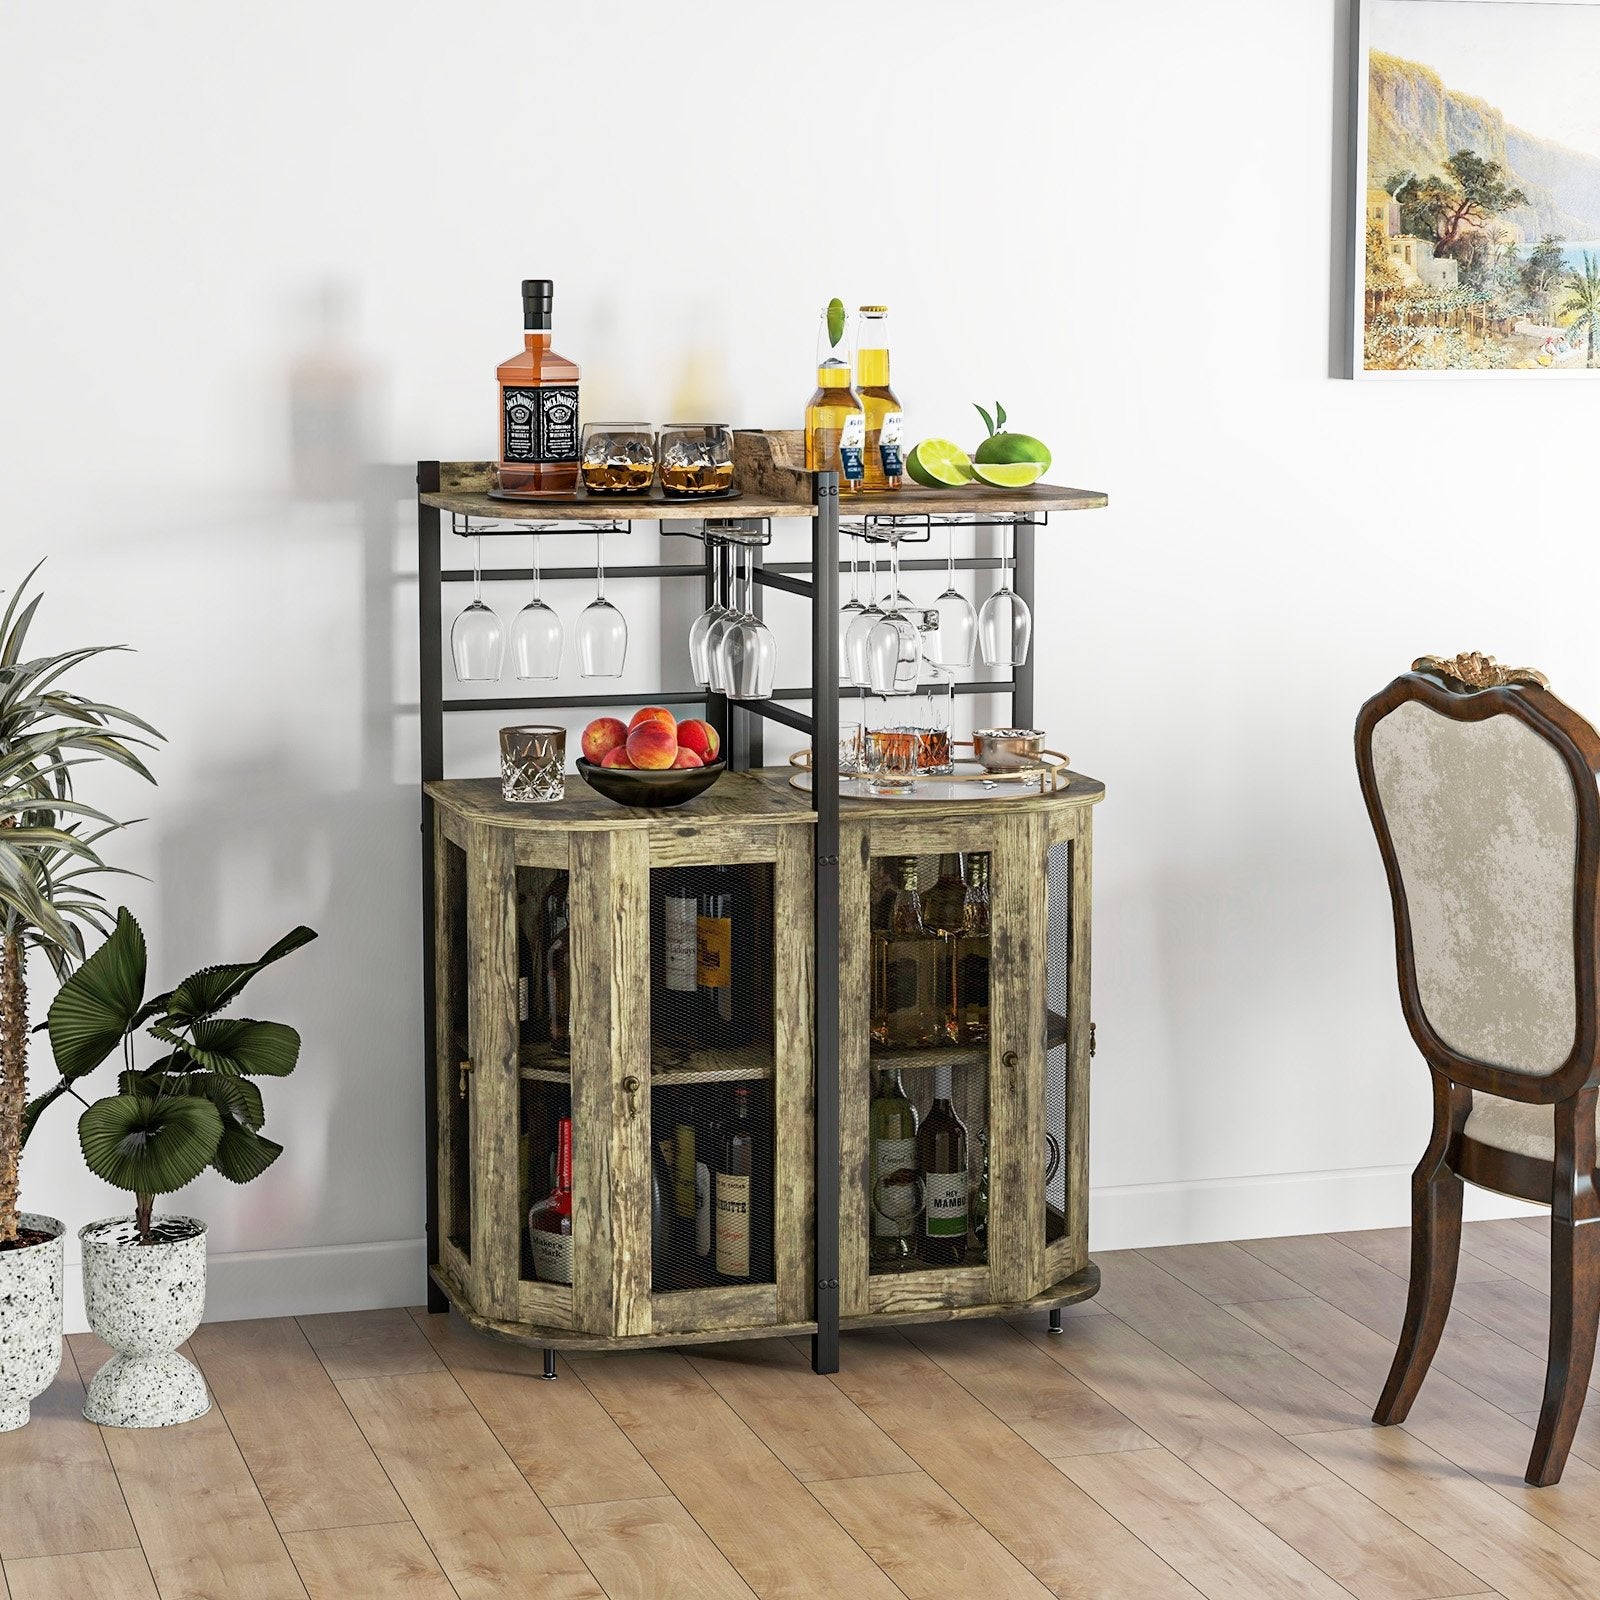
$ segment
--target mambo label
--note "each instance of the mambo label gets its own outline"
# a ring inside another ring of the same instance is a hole
[[[503,412],[503,461],[541,464],[576,462],[580,460],[579,393],[577,386],[558,385],[537,387],[506,386],[502,390]]]

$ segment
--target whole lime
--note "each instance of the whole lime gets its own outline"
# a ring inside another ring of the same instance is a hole
[[[978,446],[973,459],[981,463],[1038,463],[1043,471],[1049,468],[1052,458],[1049,449],[1037,438],[1025,434],[1010,432],[998,432],[984,439]]]

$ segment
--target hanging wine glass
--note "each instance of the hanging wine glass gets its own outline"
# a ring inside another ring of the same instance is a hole
[[[971,665],[977,632],[978,616],[970,600],[957,588],[954,549],[955,524],[947,525],[947,589],[935,599],[933,608],[938,614],[938,624],[927,644],[927,655],[935,665],[946,668],[964,668]]]
[[[451,628],[451,647],[456,676],[459,681],[498,681],[504,658],[505,633],[498,615],[483,602],[481,591],[481,537],[475,535],[473,541],[473,571],[474,597],[471,603],[458,614]]]
[[[851,598],[841,607],[838,636],[839,658],[839,673],[842,681],[853,681],[851,677],[848,652],[848,638],[850,626],[865,608],[859,596],[859,563],[856,539],[851,535],[850,560],[852,580]]]
[[[514,618],[511,633],[511,649],[517,677],[523,680],[556,678],[559,674],[564,632],[560,616],[542,600],[538,549],[539,539],[536,533],[532,538],[533,597]]]
[[[707,632],[705,643],[708,673],[707,687],[718,693],[729,694],[730,686],[727,676],[727,660],[725,642],[729,633],[741,619],[736,588],[737,566],[736,561],[725,577],[728,598],[722,612]],[[719,594],[723,576],[719,572]]]
[[[596,532],[596,597],[580,615],[577,635],[580,672],[583,677],[617,677],[621,675],[626,657],[628,634],[626,621],[621,612],[604,597],[604,532]]]
[[[875,623],[868,638],[867,650],[870,687],[879,694],[911,694],[917,686],[921,661],[921,647],[918,629],[900,608],[898,538],[890,541],[891,559],[891,609]]]
[[[1002,568],[1001,587],[986,600],[978,618],[979,639],[984,662],[989,665],[1005,664],[1020,665],[1027,660],[1032,624],[1031,612],[1025,601],[1009,587],[1009,565]],[[1013,549],[1010,564],[1014,564],[1015,524],[1012,528]]]
[[[747,544],[744,548],[745,562],[744,598],[742,612],[723,636],[721,647],[724,658],[724,674],[729,698],[744,700],[769,697],[775,680],[776,658],[775,637],[753,609],[753,557]]]
[[[730,608],[723,603],[723,542],[707,536],[707,543],[713,578],[713,602],[695,618],[689,632],[688,643],[694,681],[700,687],[714,687],[710,641],[715,624],[730,615]]]
[[[875,551],[869,550],[869,599],[852,620],[845,639],[846,674],[850,682],[861,687],[870,687],[870,674],[868,652],[868,640],[872,629],[884,614],[875,599],[877,560]]]

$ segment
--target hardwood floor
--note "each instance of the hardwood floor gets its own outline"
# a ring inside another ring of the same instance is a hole
[[[482,1340],[448,1318],[394,1310],[203,1326],[190,1346],[217,1400],[209,1416],[175,1431],[99,1430],[81,1419],[83,1384],[105,1356],[97,1341],[76,1335],[29,1428],[0,1436],[0,1596],[16,1600],[435,1600],[515,1595],[566,1600],[792,1600],[1055,1596],[1064,1600],[1355,1596],[1359,1600],[1537,1600],[1600,1594],[1600,1407],[1581,1430],[1563,1483],[1540,1491],[1521,1483],[1542,1376],[1547,1273],[1543,1222],[1468,1223],[1456,1306],[1432,1372],[1405,1427],[1379,1430],[1367,1421],[1393,1352],[1409,1255],[1404,1229],[1104,1254],[1104,1290],[1050,1336],[1042,1315],[845,1336],[843,1371],[816,1379],[798,1341],[562,1358],[558,1383],[539,1381],[539,1354]]]

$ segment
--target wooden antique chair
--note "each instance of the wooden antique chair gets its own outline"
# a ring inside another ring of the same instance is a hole
[[[1463,1182],[1551,1206],[1550,1329],[1543,1403],[1525,1478],[1537,1486],[1559,1481],[1581,1413],[1594,1354],[1600,1298],[1600,1207],[1595,1188],[1597,1085],[1600,1081],[1600,1017],[1597,1013],[1597,878],[1600,874],[1600,734],[1547,689],[1543,675],[1472,654],[1446,661],[1426,656],[1363,707],[1356,724],[1356,765],[1391,889],[1401,1007],[1433,1081],[1433,1134],[1412,1178],[1412,1270],[1403,1330],[1374,1422],[1403,1423],[1435,1354],[1451,1303],[1460,1246]]]

